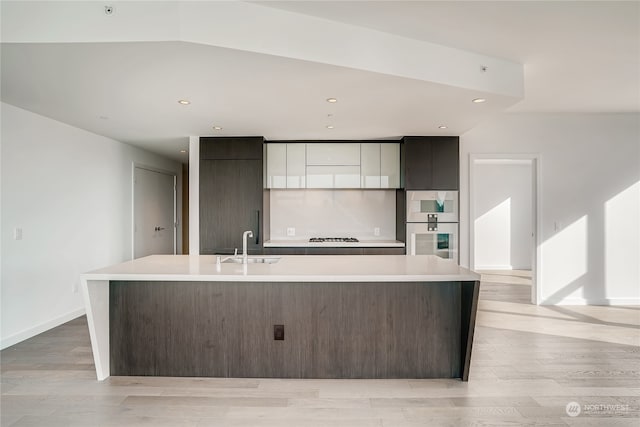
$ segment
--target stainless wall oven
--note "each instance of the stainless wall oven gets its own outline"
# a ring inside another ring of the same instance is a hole
[[[449,223],[458,222],[458,191],[407,191],[407,222],[444,222]]]
[[[407,223],[407,240],[406,242],[408,255],[436,255],[445,259],[452,259],[458,263],[458,223]]]
[[[408,255],[435,255],[445,259],[451,259],[458,263],[458,239],[459,235],[458,212],[458,191],[407,191],[407,222],[406,226],[407,234],[406,242]]]

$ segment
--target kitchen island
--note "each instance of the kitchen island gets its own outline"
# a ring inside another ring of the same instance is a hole
[[[154,255],[84,274],[82,284],[98,380],[114,375],[306,378],[468,378],[479,287],[479,275],[435,256],[282,256],[273,263],[238,264],[231,262],[217,263],[216,256]]]

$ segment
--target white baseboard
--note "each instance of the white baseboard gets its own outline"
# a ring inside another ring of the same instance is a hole
[[[85,314],[85,309],[83,308],[65,314],[12,335],[7,337],[3,337],[0,341],[0,349],[4,349],[30,338],[69,321],[79,317]]]
[[[640,305],[640,298],[624,298],[602,299],[595,299],[573,298],[567,298],[555,303],[545,302],[544,301],[539,305],[590,305],[613,306],[636,306]]]

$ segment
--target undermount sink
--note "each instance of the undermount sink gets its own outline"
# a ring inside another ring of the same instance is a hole
[[[248,257],[247,262],[251,264],[252,263],[273,264],[278,262],[281,259],[278,257]],[[240,256],[238,257],[230,257],[221,262],[225,263],[231,263],[242,264],[244,259]]]

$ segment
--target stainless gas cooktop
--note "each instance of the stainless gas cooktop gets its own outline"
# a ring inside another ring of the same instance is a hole
[[[317,243],[330,242],[350,242],[352,243],[359,242],[359,240],[355,238],[351,237],[325,237],[327,238],[319,237],[313,237],[309,239],[309,242]]]

